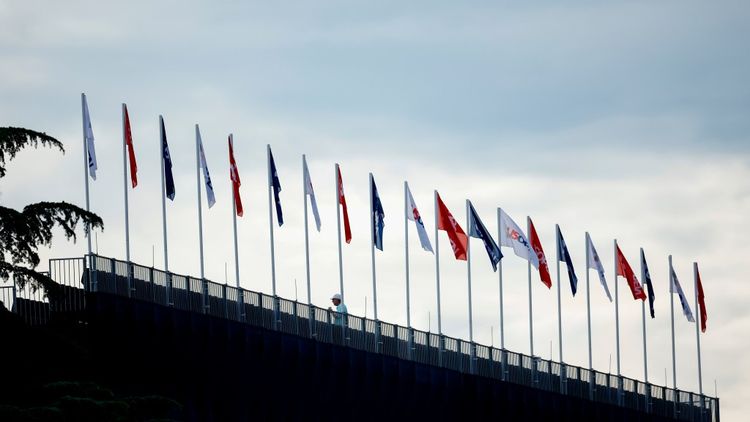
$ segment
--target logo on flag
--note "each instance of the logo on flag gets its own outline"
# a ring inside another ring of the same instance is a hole
[[[304,187],[304,194],[310,197],[310,202],[312,209],[317,229],[320,233],[321,223],[316,200],[314,191],[311,179],[307,165],[305,156],[303,154],[303,167]]]
[[[436,199],[438,207],[438,213],[437,217],[438,221],[438,230],[446,231],[450,241],[456,260],[467,260],[467,248],[468,238],[465,233],[445,205],[438,194],[436,194]]]
[[[84,135],[85,141],[86,141],[87,157],[89,172],[90,177],[94,180],[96,180],[96,171],[98,168],[94,142],[94,138],[90,116],[86,95],[82,94],[83,115]]]
[[[384,217],[384,212],[374,179],[370,174],[372,201],[372,208],[371,212],[373,231],[373,240],[375,247],[382,251],[383,249],[383,239]]]
[[[627,281],[632,293],[634,300],[645,300],[646,296],[635,274],[619,248],[617,245],[616,255],[617,263],[617,275],[624,277]]]
[[[281,226],[283,225],[283,218],[282,211],[279,194],[281,191],[281,187],[278,175],[273,156],[271,150],[270,145],[268,145],[269,169],[269,179],[270,185],[273,189],[276,212],[278,225]]]
[[[671,281],[670,286],[670,293],[673,294],[677,293],[680,301],[683,312],[689,322],[695,322],[693,315],[686,297],[683,291],[675,272],[673,268],[670,268]]]
[[[162,143],[162,158],[164,166],[165,188],[165,194],[170,200],[174,200],[175,194],[175,188],[172,170],[172,162],[169,150],[164,122],[163,118],[160,116],[161,131],[162,137],[161,141]]]
[[[530,237],[531,247],[535,253],[534,255],[537,259],[538,263],[537,267],[540,274],[541,281],[549,288],[551,288],[552,283],[547,261],[534,225],[531,219],[529,218]]]
[[[499,248],[479,217],[471,202],[469,202],[470,213],[469,216],[469,236],[481,239],[483,242],[494,271],[497,271],[498,265],[503,256]]]
[[[604,273],[604,269],[600,259],[596,250],[587,232],[586,236],[587,250],[587,261],[588,269],[592,269],[596,270],[599,276],[600,283],[604,289],[607,296],[610,302],[614,301],[613,300],[607,285]]]
[[[408,220],[414,221],[423,250],[432,252],[434,253],[422,219],[407,183],[406,187],[407,193],[406,215]]]
[[[228,138],[229,155],[230,169],[230,179],[232,183],[233,197],[236,210],[236,214],[241,217],[244,213],[240,195],[239,193],[239,189],[241,185],[241,182],[234,156],[233,151],[233,136],[230,134]]]
[[[206,161],[202,140],[199,129],[196,124],[196,132],[198,145],[200,166],[202,169],[203,173],[207,199],[209,208],[210,208],[214,205],[216,201],[213,187]]]
[[[558,258],[561,262],[565,262],[567,270],[572,293],[575,297],[577,290],[577,284],[578,280],[574,270],[573,264],[567,247],[563,236],[560,230],[559,226],[556,227],[558,246],[557,244],[558,252]]]
[[[500,245],[513,248],[514,252],[517,256],[530,261],[535,268],[539,268],[539,258],[536,252],[532,250],[529,242],[520,227],[501,209],[500,212]]]
[[[124,111],[124,123],[125,135],[126,147],[128,151],[131,181],[132,186],[134,189],[137,185],[137,165],[135,156],[133,143],[131,131],[131,127],[127,107],[124,103],[123,105]]]

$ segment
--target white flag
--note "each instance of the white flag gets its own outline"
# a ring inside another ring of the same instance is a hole
[[[614,301],[613,300],[611,295],[605,278],[603,266],[596,250],[590,238],[587,233],[586,242],[587,240],[587,253],[588,269],[593,269],[597,271],[599,278],[601,284],[604,289],[607,296],[610,302]]]
[[[669,269],[671,274],[670,291],[671,294],[677,293],[679,297],[683,312],[689,322],[695,322],[693,315],[686,297],[685,296],[675,272],[673,268]]]
[[[408,219],[415,222],[418,234],[422,248],[426,251],[434,252],[433,250],[427,233],[425,227],[410,190],[406,184],[407,194],[406,214]]]
[[[309,196],[312,210],[316,225],[317,231],[321,232],[320,231],[321,227],[321,223],[318,209],[314,191],[311,179],[307,165],[306,160],[303,155],[303,165],[304,181],[305,189],[304,191],[305,195]]]
[[[82,94],[83,117],[84,135],[88,153],[88,163],[89,173],[92,179],[96,180],[97,161],[96,156],[94,142],[94,137],[91,122],[87,101],[85,94]]]
[[[537,270],[539,266],[539,258],[536,253],[532,250],[528,239],[519,226],[501,209],[500,212],[500,242],[501,246],[509,247],[513,248],[515,254],[520,257],[529,261]]]
[[[199,130],[196,131],[199,150],[200,166],[203,171],[204,180],[206,188],[206,193],[209,209],[216,203],[214,191],[209,172],[207,165],[203,147],[202,143],[202,139]]]

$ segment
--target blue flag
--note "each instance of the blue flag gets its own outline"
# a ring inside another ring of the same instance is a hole
[[[469,202],[470,211],[469,226],[469,236],[481,239],[483,242],[494,271],[497,271],[498,264],[503,256],[500,249],[479,217],[472,204]]]
[[[282,210],[280,202],[279,193],[282,191],[274,159],[269,145],[268,148],[269,160],[270,186],[273,187],[276,212],[279,227],[283,225],[283,217]]]
[[[383,251],[383,239],[384,217],[384,212],[374,179],[371,174],[371,196],[372,208],[371,212],[373,229],[374,236],[373,241],[376,248]]]
[[[654,305],[655,296],[649,271],[643,250],[641,248],[641,264],[643,268],[644,278],[643,282],[647,288],[647,292],[649,304],[650,315],[652,319],[655,318]]]
[[[567,270],[571,288],[573,296],[575,296],[577,289],[577,284],[578,280],[574,270],[573,264],[567,247],[561,232],[558,225],[557,227],[558,255],[558,259],[562,262],[566,263]]]
[[[165,194],[170,200],[174,200],[175,194],[175,188],[172,170],[172,163],[168,145],[165,127],[163,118],[160,118],[162,137],[161,141],[162,145],[162,156],[164,165],[165,187]]]

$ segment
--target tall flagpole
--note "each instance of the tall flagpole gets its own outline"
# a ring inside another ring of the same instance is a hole
[[[674,281],[672,277],[673,271],[672,257],[670,254],[668,258],[669,264],[670,296],[670,304],[671,326],[672,363],[673,369],[673,387],[676,391],[677,387],[676,378],[677,380],[676,371],[676,364],[675,341],[674,316],[674,294],[673,290]]]
[[[343,269],[342,249],[341,236],[341,220],[340,197],[341,187],[339,182],[340,178],[339,177],[340,171],[338,162],[335,165],[335,175],[336,197],[337,232],[338,250],[339,277],[340,287],[340,293],[342,298],[342,302],[345,303]]]
[[[589,274],[590,270],[589,247],[591,240],[588,232],[585,233],[586,249],[586,291],[587,313],[588,343],[589,384],[589,399],[593,401],[594,385],[593,367],[592,354],[592,343],[591,320],[590,293],[590,276]]]
[[[407,355],[410,360],[412,358],[413,338],[413,334],[411,325],[410,304],[410,275],[409,250],[408,215],[409,211],[408,196],[408,185],[407,181],[404,181],[404,222],[405,256],[405,271],[406,293],[407,331],[408,329],[408,348]]]
[[[314,337],[312,319],[313,321],[313,312],[311,298],[311,284],[310,267],[309,244],[308,219],[307,188],[307,183],[305,171],[307,167],[305,154],[302,155],[303,185],[303,197],[305,245],[306,278],[307,288],[308,310],[309,308],[308,323],[309,334]]]
[[[616,332],[616,363],[618,383],[618,398],[617,403],[619,404],[621,399],[622,387],[620,357],[620,344],[619,321],[619,293],[617,275],[618,264],[617,241],[615,238],[613,242],[614,246],[614,266],[615,294]]]
[[[232,197],[232,202],[233,233],[234,241],[234,247],[235,269],[236,285],[238,293],[238,299],[237,303],[239,308],[238,317],[240,321],[244,321],[244,294],[240,288],[240,277],[239,262],[238,245],[237,222],[236,198]],[[229,140],[233,149],[233,134],[229,134]],[[231,182],[233,186],[234,189],[234,182]]]
[[[196,161],[197,200],[199,241],[199,251],[200,273],[202,287],[204,314],[207,310],[207,286],[204,271],[204,259],[203,236],[202,214],[201,197],[200,168],[201,168],[200,147],[199,143],[200,135],[198,123],[195,126],[195,139]]]
[[[127,159],[127,138],[126,115],[126,105],[124,102],[122,106],[123,142],[123,168],[124,196],[125,218],[125,225],[126,255],[128,283],[128,296],[131,296],[132,282],[132,278],[130,258],[130,248],[129,225],[129,214],[128,191],[127,174],[128,170]]]
[[[272,202],[273,202],[272,193],[273,176],[271,172],[271,153],[270,144],[267,144],[268,192],[269,227],[270,237],[271,267],[272,294],[273,298],[274,328],[278,327],[279,319],[277,301],[276,280],[275,257],[274,236]]]
[[[557,294],[558,320],[559,344],[559,359],[562,367],[563,361],[563,345],[562,328],[561,305],[561,293],[560,270],[560,260],[561,256],[560,243],[560,232],[559,225],[556,223],[556,260]],[[564,393],[564,373],[561,368],[560,381],[560,391]]]
[[[642,300],[642,322],[643,344],[644,372],[644,382],[646,387],[645,402],[645,408],[647,413],[649,410],[649,394],[650,396],[648,377],[648,369],[647,346],[646,319],[646,311],[645,304],[646,300]],[[641,279],[645,284],[646,277],[646,273],[644,264],[645,260],[645,256],[643,248],[640,248],[641,262]]]
[[[533,326],[532,290],[531,275],[531,256],[529,256],[527,268],[528,287],[529,299],[529,321],[530,343],[530,357],[534,358]],[[527,216],[527,236],[531,229],[531,222],[530,217]]]
[[[373,290],[373,303],[375,326],[376,350],[379,351],[380,349],[379,345],[380,341],[380,325],[378,320],[377,305],[377,292],[376,277],[375,254],[375,224],[374,217],[375,219],[373,196],[374,195],[373,186],[374,182],[372,173],[369,173],[370,209],[371,252],[371,259]]]
[[[470,373],[475,373],[475,346],[473,338],[473,316],[472,301],[471,278],[471,259],[470,236],[467,236],[467,246],[466,250],[467,258],[467,270],[468,292],[469,323],[470,347]],[[471,221],[471,210],[470,212],[471,204],[467,198],[466,203],[467,229],[470,233]]]
[[[703,387],[702,380],[702,367],[701,358],[700,335],[699,325],[701,324],[702,315],[699,308],[698,297],[698,263],[694,261],[693,266],[694,281],[695,303],[696,316],[695,320],[696,342],[697,351],[698,377],[700,400],[701,414],[703,413],[704,407]]]
[[[171,296],[171,289],[172,285],[171,281],[171,277],[169,273],[168,250],[167,221],[166,223],[166,187],[165,178],[164,155],[164,149],[163,140],[165,135],[164,132],[163,118],[160,114],[159,118],[160,122],[160,137],[159,141],[160,149],[161,180],[161,184],[162,188],[161,191],[163,226],[164,263],[165,267],[165,272],[167,276],[167,304],[170,304]]]
[[[505,381],[506,365],[506,357],[504,343],[504,316],[503,285],[503,271],[502,258],[498,263],[498,273],[499,281],[498,279],[499,294],[500,338],[501,360],[501,379]],[[498,240],[498,242],[502,238],[501,225],[501,219],[502,209],[498,207],[497,210]]]
[[[444,346],[441,321],[441,306],[440,283],[440,272],[439,249],[439,243],[438,228],[439,224],[438,215],[438,194],[437,190],[434,190],[434,205],[435,227],[435,252],[436,274],[437,311],[438,332],[439,338],[439,347],[438,362],[439,366],[442,366],[442,361]]]
[[[85,199],[86,211],[90,211],[89,175],[89,156],[88,145],[86,137],[87,128],[86,125],[86,97],[83,92],[81,95],[82,118],[83,140],[84,177],[85,193]],[[91,228],[90,224],[86,222],[87,243],[88,251],[87,255],[89,260],[92,260],[89,264],[89,271],[91,271],[91,263],[95,261],[92,257],[92,249]],[[89,282],[91,282],[92,277],[90,272],[89,275]],[[96,290],[96,284],[93,282],[94,290]]]

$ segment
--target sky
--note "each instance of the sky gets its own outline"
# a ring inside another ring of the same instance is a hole
[[[0,1],[0,125],[33,128],[59,138],[67,151],[26,150],[8,165],[8,174],[0,183],[0,204],[17,208],[39,200],[64,200],[84,206],[80,93],[87,93],[99,164],[98,180],[91,183],[91,209],[104,219],[104,230],[93,239],[100,255],[125,258],[121,103],[128,103],[139,170],[139,186],[129,192],[132,261],[163,268],[158,128],[158,115],[164,116],[174,167],[177,195],[167,206],[170,270],[195,276],[199,273],[194,126],[199,123],[218,203],[210,209],[203,203],[206,278],[235,284],[226,135],[233,132],[246,215],[238,220],[241,287],[271,293],[266,146],[271,144],[281,182],[285,225],[275,230],[278,295],[306,302],[301,154],[306,154],[321,213],[322,232],[310,231],[312,302],[323,307],[338,289],[334,163],[341,164],[354,240],[343,247],[346,302],[351,313],[373,317],[367,177],[374,174],[385,212],[384,252],[376,251],[378,318],[405,326],[403,181],[408,181],[434,245],[433,190],[437,191],[465,229],[465,199],[470,199],[492,234],[497,232],[496,209],[501,207],[520,224],[531,215],[551,264],[554,289],[548,290],[532,273],[535,354],[559,361],[554,227],[560,224],[579,276],[579,292],[574,298],[562,267],[563,361],[574,365],[587,366],[584,235],[588,230],[603,260],[610,289],[614,292],[612,243],[615,238],[637,273],[639,247],[645,250],[656,291],[656,318],[647,320],[649,381],[673,387],[667,262],[669,254],[693,308],[692,262],[700,264],[708,311],[708,331],[701,336],[704,392],[720,396],[722,417],[737,421],[750,411],[750,364],[742,356],[750,346],[747,271],[750,200],[750,48],[750,5],[745,1],[482,2],[220,1]],[[472,240],[472,280],[475,341],[499,345],[498,281],[479,240]],[[529,354],[527,263],[504,248],[505,347]],[[443,332],[448,336],[468,338],[466,263],[454,260],[445,233],[440,234]],[[434,256],[420,249],[414,226],[410,226],[412,325],[420,330],[437,330]],[[616,372],[614,311],[592,271],[590,288],[594,369]],[[623,279],[619,279],[622,375],[644,379],[640,303],[633,303]],[[698,391],[695,332],[675,305],[678,388]],[[59,235],[42,258],[81,256],[87,251],[84,237],[72,244]]]

